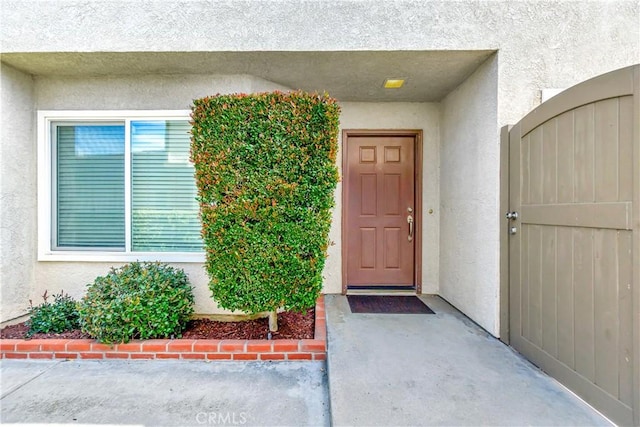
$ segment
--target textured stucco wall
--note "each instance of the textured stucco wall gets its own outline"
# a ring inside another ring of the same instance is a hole
[[[36,152],[35,137],[34,85],[32,77],[2,64],[0,70],[0,111],[2,118],[0,129],[0,278],[1,320],[16,317],[25,312],[32,294],[36,262],[35,228],[36,220],[36,171],[35,156]]]
[[[436,103],[350,103],[341,103],[342,111],[340,123],[342,129],[421,129],[423,133],[423,199],[422,208],[423,216],[422,229],[423,235],[422,292],[426,294],[438,294],[439,270],[438,256],[439,252],[439,170],[438,147],[440,139],[440,105]],[[339,183],[336,194],[337,202],[331,232],[331,239],[338,244],[330,247],[328,263],[325,269],[325,291],[329,293],[341,293],[341,245],[340,241],[341,225],[341,209],[342,187]],[[338,161],[342,162],[342,152],[338,156]],[[428,209],[433,209],[433,214],[428,214]]]
[[[133,2],[108,0],[97,3],[84,0],[47,1],[21,0],[3,0],[0,4],[3,20],[0,36],[0,45],[3,52],[137,52],[277,51],[422,50],[462,50],[487,49],[500,50],[499,125],[515,122],[538,103],[539,89],[547,87],[568,87],[594,76],[640,61],[640,4],[637,0],[567,1],[440,1],[410,0],[401,2],[352,0],[346,1],[325,0],[309,2],[289,0],[275,2],[210,0]]]
[[[615,40],[621,44],[637,43],[637,23],[638,1],[559,1],[549,2],[527,1],[439,1],[411,0],[399,2],[350,0],[345,1],[325,0],[306,2],[287,0],[277,2],[209,0],[132,2],[117,0],[95,2],[83,0],[65,0],[62,8],[60,2],[45,0],[2,0],[3,26],[1,44],[6,52],[176,51],[351,50],[371,49],[376,50],[476,49],[480,46],[497,48],[508,45],[515,46],[532,42],[549,50],[560,51],[573,40],[582,39],[577,56]],[[589,34],[600,31],[606,37],[585,43],[580,31]]]
[[[440,216],[440,291],[473,319],[496,335],[498,330],[497,223],[471,223],[470,215],[497,218],[498,127],[516,121],[538,104],[540,88],[569,86],[605,72],[640,62],[640,1],[460,1],[456,2],[413,0],[399,2],[322,0],[311,2],[288,0],[278,2],[209,0],[136,2],[68,0],[64,2],[23,0],[2,0],[1,9],[0,45],[3,52],[134,52],[267,51],[496,50],[500,53],[443,101],[441,135],[440,192],[443,211]],[[219,83],[223,77],[178,75],[93,79],[37,78],[38,108],[187,108],[189,100]],[[2,110],[2,127],[9,125],[30,129],[32,119]],[[246,92],[261,85],[246,77],[234,77],[228,85]],[[34,195],[28,190],[10,205],[3,200],[3,206],[21,206],[29,219],[26,207],[34,205]],[[25,263],[20,274],[28,279],[34,252],[25,250],[24,255],[8,259]],[[21,84],[12,92],[29,99],[29,84]],[[468,246],[451,243],[463,232]],[[21,175],[5,173],[6,179],[17,181]],[[33,137],[20,150],[32,150]],[[89,107],[86,100],[88,93],[97,102]],[[2,267],[10,265],[2,251]],[[34,170],[34,160],[23,167]],[[472,191],[477,184],[482,197]],[[36,181],[33,173],[25,182]]]
[[[442,101],[442,135],[440,147],[440,213],[440,294],[446,299],[494,335],[499,333],[498,278],[499,240],[498,217],[499,154],[497,118],[497,79],[498,57],[493,56],[462,84]]]

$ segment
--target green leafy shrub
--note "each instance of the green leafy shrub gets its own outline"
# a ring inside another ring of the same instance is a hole
[[[298,92],[286,93],[274,92],[251,95],[219,95],[195,100],[192,109],[192,136],[191,159],[194,164],[199,197],[203,239],[207,256],[206,265],[213,297],[224,308],[252,313],[275,310],[282,308],[301,311],[314,305],[322,286],[322,273],[325,261],[335,189],[338,179],[336,164],[337,142],[340,108],[329,96]]]
[[[58,294],[53,294],[54,302],[49,302],[46,290],[43,296],[44,302],[37,306],[33,306],[32,301],[30,301],[29,313],[30,317],[27,323],[29,329],[26,335],[29,337],[36,333],[59,333],[80,328],[79,315],[76,301],[71,297],[62,291]]]
[[[105,276],[98,277],[88,288],[87,292],[80,304],[79,309],[82,331],[105,343],[127,342],[131,339],[167,338],[180,335],[193,311],[193,293],[187,277],[183,270],[174,268],[162,263],[144,263],[134,262],[117,269],[113,269]]]

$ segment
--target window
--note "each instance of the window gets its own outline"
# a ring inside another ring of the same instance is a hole
[[[125,249],[124,188],[124,153],[125,147],[124,126],[119,124],[77,124],[54,124],[54,178],[52,193],[55,203],[55,215],[52,219],[54,226],[54,248],[59,249]]]
[[[39,112],[39,258],[43,260],[121,260],[204,261],[193,165],[189,162],[190,141],[188,112]]]

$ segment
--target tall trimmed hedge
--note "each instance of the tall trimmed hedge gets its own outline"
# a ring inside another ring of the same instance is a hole
[[[284,309],[303,310],[313,306],[321,290],[335,189],[338,179],[336,159],[340,109],[335,100],[327,96],[300,92],[283,93],[274,92],[249,95],[241,94],[213,96],[195,100],[192,109],[192,134],[191,159],[194,164],[199,199],[203,238],[207,256],[206,263],[213,298],[224,308],[252,313]]]

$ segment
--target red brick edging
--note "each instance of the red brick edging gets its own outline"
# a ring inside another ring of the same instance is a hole
[[[326,323],[324,301],[324,296],[320,296],[316,303],[315,314],[315,330],[314,339],[288,340],[215,340],[179,339],[135,340],[125,344],[108,345],[99,343],[91,339],[0,339],[0,351],[2,359],[171,359],[194,360],[242,360],[247,361],[264,360],[326,360]]]

